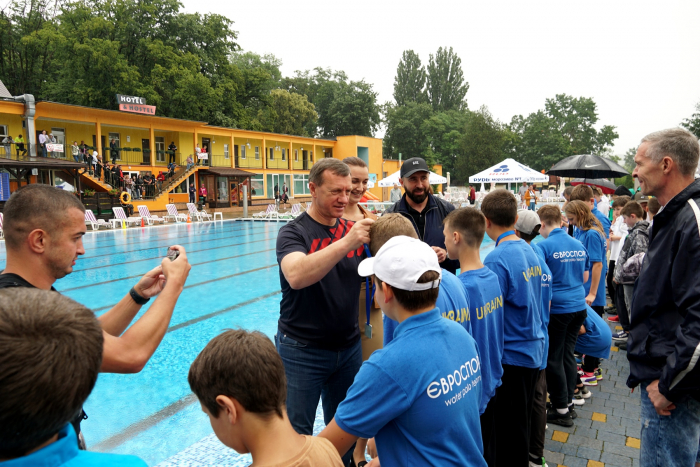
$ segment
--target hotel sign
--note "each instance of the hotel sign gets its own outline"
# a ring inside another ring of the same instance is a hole
[[[150,115],[155,115],[156,106],[146,105],[146,99],[142,97],[122,95],[117,94],[117,101],[119,106],[119,110],[122,111]]]

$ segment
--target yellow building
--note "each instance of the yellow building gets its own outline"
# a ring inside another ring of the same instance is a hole
[[[308,197],[308,172],[318,158],[358,156],[368,164],[371,179],[377,180],[398,170],[398,161],[382,159],[382,139],[360,136],[344,136],[333,139],[319,139],[219,127],[200,122],[42,101],[35,104],[34,126],[37,141],[42,130],[52,133],[57,143],[63,145],[63,151],[51,154],[57,159],[72,161],[70,146],[75,142],[94,147],[106,163],[110,161],[110,143],[113,139],[119,150],[117,162],[125,173],[153,173],[166,172],[171,155],[166,151],[171,144],[177,146],[173,157],[179,166],[185,166],[189,155],[196,159],[196,146],[209,153],[209,158],[167,183],[162,193],[154,199],[138,203],[147,205],[153,211],[162,211],[169,202],[183,203],[188,201],[188,189],[190,184],[206,183],[209,202],[219,207],[238,204],[238,181],[250,176],[249,194],[254,204],[261,204],[274,197],[273,191],[275,184],[281,188],[286,182],[290,197],[298,201]],[[25,142],[29,141],[25,104],[12,100],[0,100],[0,141],[7,135],[23,135]],[[81,185],[106,192],[110,186],[84,174],[81,178]],[[39,174],[25,181],[51,183],[55,174]],[[388,190],[377,187],[370,191],[381,200],[389,200]],[[6,148],[0,145],[0,158],[15,158],[15,148],[11,147],[11,155],[5,154]],[[39,149],[33,148],[31,156],[41,156]]]

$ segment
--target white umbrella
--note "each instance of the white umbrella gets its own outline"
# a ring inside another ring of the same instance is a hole
[[[379,187],[391,187],[395,184],[400,185],[399,181],[400,177],[400,170],[383,179],[378,182]],[[447,179],[440,175],[433,172],[429,172],[429,184],[434,185],[443,184],[447,183]]]
[[[526,166],[510,158],[468,178],[470,183],[482,183],[486,182],[497,183],[546,182],[550,179],[548,176]]]

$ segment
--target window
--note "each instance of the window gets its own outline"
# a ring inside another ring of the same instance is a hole
[[[224,155],[225,159],[229,159],[230,156],[229,151],[229,146],[228,144],[224,144]]]
[[[285,161],[286,159],[286,148],[282,148],[281,150],[282,156],[282,161]]]
[[[8,127],[7,125],[0,125],[0,137],[2,138],[4,138],[9,135],[8,130],[9,132]],[[37,138],[37,142],[38,144],[38,140]]]
[[[313,151],[310,151],[309,154],[309,161],[313,162]]]
[[[294,196],[309,195],[310,191],[308,187],[308,174],[299,174],[301,175],[294,174]]]
[[[269,158],[270,160],[274,160],[274,148],[269,148]]]
[[[254,174],[251,178],[251,196],[257,196],[261,197],[264,196],[264,178],[262,174]]]
[[[160,137],[156,136],[155,139],[156,162],[165,162],[165,142],[164,137]],[[112,134],[110,133],[110,139]],[[118,146],[118,142],[116,139],[117,143]]]
[[[294,161],[297,162],[298,162],[299,158],[298,157],[298,150],[294,150]]]
[[[109,141],[110,143],[113,138],[115,142],[117,147],[120,147],[120,134],[118,133],[114,133],[110,132],[109,135]],[[157,136],[156,138],[156,141],[160,140],[159,139]],[[53,132],[56,129],[52,129]],[[160,139],[161,140],[164,138],[161,138]]]
[[[240,146],[241,150],[241,159],[246,159],[246,147],[245,145],[242,145]]]
[[[259,149],[261,149],[257,146],[255,146],[255,160],[259,160],[260,158],[260,153]]]

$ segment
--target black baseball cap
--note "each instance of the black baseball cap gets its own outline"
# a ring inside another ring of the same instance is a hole
[[[409,159],[405,161],[401,167],[400,174],[400,178],[408,177],[416,172],[420,171],[424,171],[429,172],[429,169],[424,159],[418,157],[414,157]]]

